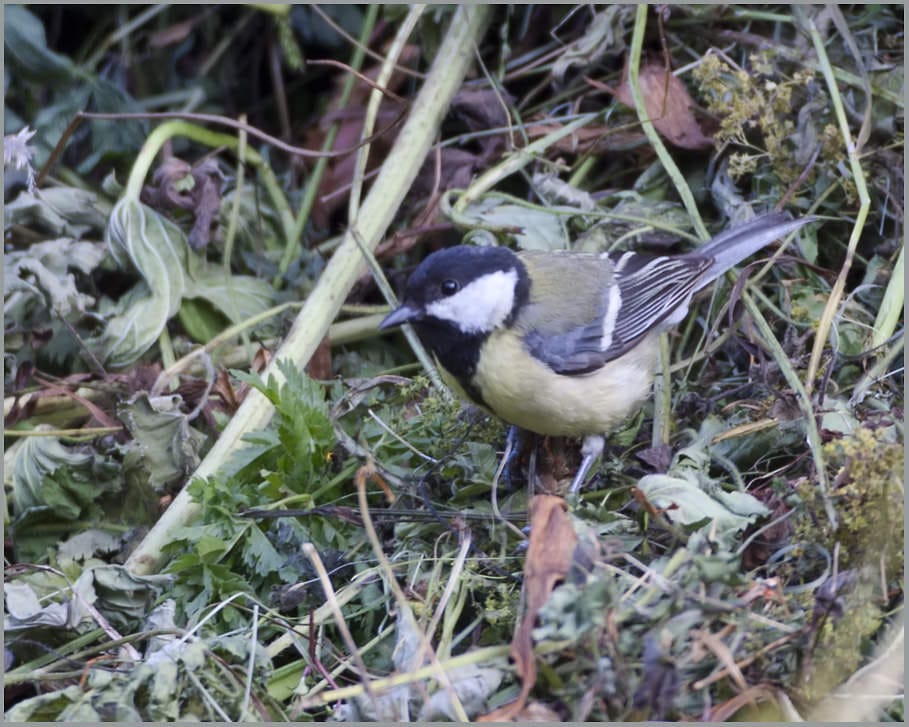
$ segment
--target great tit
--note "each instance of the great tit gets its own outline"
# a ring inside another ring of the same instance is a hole
[[[693,295],[735,265],[772,242],[816,219],[811,217],[792,219],[783,213],[768,213],[723,232],[692,252],[670,256],[656,256],[630,251],[598,254],[569,252],[513,251],[504,247],[457,246],[431,253],[409,277],[402,303],[380,323],[380,330],[409,323],[434,356],[445,382],[459,395],[515,426],[544,435],[583,436],[582,462],[570,490],[575,493],[605,445],[604,435],[640,406],[650,393],[658,351],[658,333],[684,319]]]

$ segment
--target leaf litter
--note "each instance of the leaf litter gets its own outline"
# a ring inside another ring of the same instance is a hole
[[[7,145],[5,320],[7,548],[6,599],[7,719],[19,720],[432,719],[666,720],[791,719],[824,713],[871,673],[880,698],[847,705],[857,718],[902,720],[901,671],[890,656],[901,650],[903,489],[901,331],[901,280],[902,103],[887,81],[903,51],[901,8],[883,5],[849,17],[845,9],[661,6],[641,14],[633,6],[496,8],[495,28],[476,46],[484,63],[462,87],[379,255],[395,285],[428,253],[467,234],[506,244],[540,248],[684,250],[695,238],[678,179],[693,192],[712,230],[781,202],[795,214],[823,214],[767,269],[755,264],[730,295],[705,296],[670,341],[670,427],[658,401],[616,433],[590,485],[571,507],[558,493],[577,465],[575,443],[545,440],[520,454],[506,481],[497,472],[505,436],[502,423],[457,404],[416,374],[406,347],[374,334],[380,299],[370,279],[361,278],[308,373],[286,366],[266,380],[247,372],[291,326],[293,302],[309,295],[337,244],[348,190],[357,183],[355,154],[307,168],[261,140],[239,180],[232,137],[175,132],[159,165],[136,154],[150,127],[141,121],[90,121],[50,154],[75,109],[135,110],[122,78],[143,78],[128,88],[193,94],[192,78],[211,80],[209,104],[277,137],[291,120],[307,148],[320,149],[337,123],[333,149],[357,147],[373,85],[345,72],[364,65],[348,40],[359,35],[373,50],[363,73],[373,80],[406,8],[334,9],[316,33],[295,9],[243,8],[240,24],[209,10],[207,31],[195,8],[165,8],[154,32],[140,21],[122,41],[163,61],[138,65],[108,48],[77,67],[55,29],[88,21],[61,8],[13,8],[5,17],[11,76]],[[861,181],[850,174],[839,112],[860,148],[870,210],[816,381],[805,381],[812,338],[831,293],[862,198]],[[200,510],[163,545],[164,573],[142,576],[123,563],[184,485]],[[214,477],[191,477],[227,422],[250,395],[264,396],[276,410],[271,425],[252,428]],[[366,170],[378,170],[421,80],[399,71],[388,84]],[[426,11],[398,64],[425,72],[454,16],[442,8]],[[634,63],[646,112],[681,172],[672,178],[641,128],[630,83]],[[768,320],[783,358],[763,339],[747,300]],[[269,59],[269,81],[248,72],[251,47]],[[527,472],[532,458],[547,494],[528,493]],[[808,387],[810,410],[792,390],[785,366]],[[827,40],[828,59],[813,51],[810,18]],[[559,133],[583,112],[597,115],[570,135]],[[351,485],[360,477],[370,505],[364,513]],[[101,13],[93,21],[113,32],[122,19]],[[837,528],[824,517],[823,496],[836,508]],[[333,54],[341,66],[299,63]],[[121,74],[101,78],[102,56]],[[836,90],[825,84],[824,63],[832,64]],[[301,550],[312,543],[324,573]],[[644,52],[632,53],[643,21]],[[818,490],[820,461],[830,490]],[[50,177],[33,173],[51,158]]]

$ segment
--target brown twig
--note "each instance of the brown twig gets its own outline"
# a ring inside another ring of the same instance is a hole
[[[365,84],[369,85],[372,88],[381,92],[390,98],[400,103],[405,103],[406,100],[389,89],[380,85],[375,81],[363,73],[354,69],[346,63],[331,59],[319,59],[317,60],[307,60],[306,65],[320,65],[336,67],[354,75]]]
[[[357,39],[353,37],[331,19],[316,3],[310,6],[329,26],[350,43],[356,47],[361,49],[365,54],[378,61],[385,62],[385,58],[380,54],[361,44]],[[425,79],[426,75],[420,72],[395,64],[394,69],[418,79]]]
[[[284,140],[291,140],[291,126],[289,109],[286,90],[281,70],[281,64],[280,49],[275,41],[274,34],[270,32],[267,43],[268,64],[272,83],[281,131],[281,135]]]
[[[766,654],[784,645],[790,641],[806,632],[811,627],[804,627],[794,632],[785,635],[765,646],[756,652],[735,663],[740,670],[749,665]],[[729,668],[724,668],[696,682],[691,685],[691,691],[698,691],[724,678],[730,674]]]
[[[345,149],[325,152],[293,146],[250,125],[225,116],[187,112],[114,113],[78,112],[64,132],[36,178],[36,185],[40,187],[50,170],[56,163],[66,143],[84,119],[109,120],[166,120],[179,119],[202,123],[218,124],[246,132],[251,136],[258,138],[291,155],[309,158],[332,158],[345,156],[374,141],[382,136],[400,123],[407,110],[405,106],[387,126],[355,145]]]

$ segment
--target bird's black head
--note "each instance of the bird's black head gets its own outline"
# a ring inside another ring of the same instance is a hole
[[[433,253],[424,260],[409,278],[401,305],[381,322],[380,329],[413,322],[421,333],[427,328],[436,327],[450,330],[453,335],[484,337],[498,327],[508,324],[516,312],[528,299],[529,283],[525,267],[513,252],[504,247],[484,247],[458,246]]]
[[[410,322],[414,325],[423,343],[434,355],[443,368],[458,380],[464,390],[476,403],[483,404],[482,396],[472,382],[483,342],[495,328],[509,325],[529,297],[530,282],[525,267],[515,253],[503,247],[458,246],[436,252],[427,257],[409,278],[401,305],[389,314],[378,327],[384,329]]]

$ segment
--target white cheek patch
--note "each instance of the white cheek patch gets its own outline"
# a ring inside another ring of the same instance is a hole
[[[464,333],[473,334],[490,332],[502,324],[511,312],[514,304],[518,275],[516,270],[512,269],[507,271],[498,271],[484,275],[468,284],[456,294],[433,302],[426,307],[427,314],[438,319],[448,321],[454,324]]]

